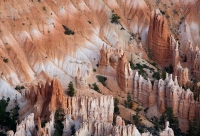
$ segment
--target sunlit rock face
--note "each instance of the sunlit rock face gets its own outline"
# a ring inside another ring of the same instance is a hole
[[[152,15],[151,16],[149,29],[148,36],[148,47],[153,56],[152,56],[155,61],[159,64],[163,66],[169,65],[168,64],[172,54],[170,44],[170,35],[168,25],[168,23],[164,16],[162,16],[161,11],[160,13],[159,9],[156,9],[152,11]]]

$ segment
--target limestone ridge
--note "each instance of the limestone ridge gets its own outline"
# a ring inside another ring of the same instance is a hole
[[[153,9],[150,19],[150,24],[148,34],[148,43],[149,53],[150,51],[153,55],[153,60],[154,60],[159,64],[162,66],[165,66],[169,64],[169,59],[173,57],[172,56],[171,50],[172,52],[170,45],[170,35],[168,26],[167,21],[164,16],[163,17],[159,9],[155,9],[154,11]]]

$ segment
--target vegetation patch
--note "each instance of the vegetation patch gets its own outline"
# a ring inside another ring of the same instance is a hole
[[[102,83],[102,85],[106,87],[106,83],[105,82],[107,79],[108,78],[100,75],[99,75],[95,77],[99,80],[98,81]]]
[[[15,88],[15,90],[19,90],[24,89],[26,88],[23,86],[17,85]]]
[[[146,71],[145,72],[144,68],[151,70],[149,71],[155,71],[153,70],[155,69],[151,68],[145,64],[142,64],[142,65],[138,63],[135,65],[134,64],[131,60],[129,63],[130,63],[130,66],[132,70],[138,70],[138,74],[142,76],[143,76],[144,79],[147,79],[148,75]]]
[[[118,104],[119,106],[119,100],[116,98],[114,98],[114,114],[119,115],[120,114]]]
[[[54,136],[62,136],[63,132],[63,130],[64,126],[62,122],[63,122],[65,118],[63,117],[65,116],[64,111],[62,108],[58,108],[60,109],[56,110],[55,117],[54,116],[55,124],[55,131],[53,135]]]
[[[3,60],[6,64],[7,62],[8,64],[9,60],[8,58],[4,58]]]
[[[112,13],[111,23],[113,23],[118,24],[119,22],[120,17],[116,14]]]
[[[133,101],[133,99],[131,95],[130,94],[129,92],[127,95],[127,100],[125,100],[124,104],[126,108],[132,109]]]
[[[5,134],[4,132],[0,132],[0,135],[6,135],[5,133],[7,132],[5,131],[12,130],[15,132],[16,132],[16,128],[18,122],[19,124],[19,105],[17,101],[17,97],[15,97],[14,101],[14,105],[12,109],[10,111],[6,111],[6,109],[9,103],[10,99],[9,96],[6,100],[5,98],[4,95],[0,101],[0,128],[3,128],[4,127]]]
[[[93,89],[99,93],[101,93],[101,91],[100,91],[98,86],[97,86],[96,82],[91,85],[93,85]]]
[[[74,35],[75,33],[75,32],[71,30],[67,27],[64,25],[62,25],[65,30],[64,34],[67,35]]]

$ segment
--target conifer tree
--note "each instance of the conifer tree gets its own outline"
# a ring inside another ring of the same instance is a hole
[[[68,95],[72,97],[75,95],[75,89],[74,89],[72,81],[71,80],[68,86]]]

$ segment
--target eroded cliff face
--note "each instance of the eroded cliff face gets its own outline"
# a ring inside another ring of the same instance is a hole
[[[148,36],[148,46],[149,52],[152,56],[153,60],[155,61],[162,66],[166,66],[169,65],[170,59],[171,57],[172,59],[172,51],[170,45],[170,35],[168,25],[168,23],[164,16],[162,16],[162,14],[159,9],[156,9],[152,11],[152,15],[151,16],[149,29]]]
[[[129,33],[138,33],[141,37],[144,44],[146,43],[147,32],[149,20],[148,13],[149,11],[145,1],[134,1],[130,0],[126,1],[118,1],[114,0],[110,1],[103,1],[79,0],[73,1],[55,0],[57,1],[49,0],[15,0],[0,1],[0,46],[1,64],[0,73],[2,73],[2,78],[12,85],[16,85],[20,83],[29,83],[35,79],[42,72],[51,77],[57,75],[63,86],[67,87],[68,82],[76,75],[78,67],[80,67],[83,75],[98,63],[99,59],[99,51],[104,43],[108,45],[108,47],[116,47],[120,45],[123,48],[127,48],[130,35]],[[111,24],[112,11],[120,16],[120,24]],[[62,25],[66,26],[70,30],[74,31],[74,35],[64,35],[65,30]],[[8,59],[8,63],[4,61]],[[119,30],[122,28],[126,30]]]

